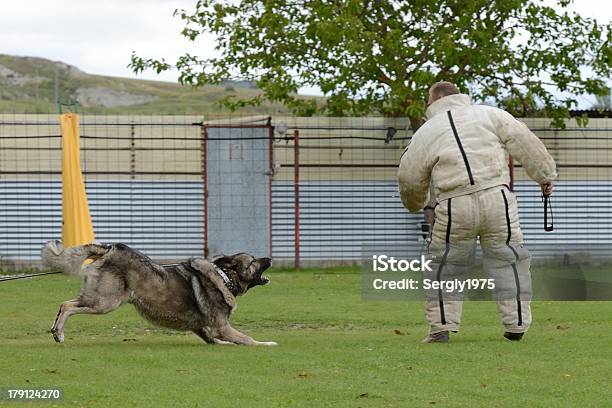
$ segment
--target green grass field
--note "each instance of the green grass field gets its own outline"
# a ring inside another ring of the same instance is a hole
[[[426,332],[422,302],[366,302],[361,299],[361,278],[357,269],[342,269],[293,271],[273,270],[269,287],[256,288],[240,300],[232,324],[259,340],[277,340],[279,347],[208,346],[193,334],[173,332],[150,326],[128,305],[106,316],[73,316],[66,325],[66,344],[55,344],[48,331],[60,303],[78,294],[78,280],[60,275],[0,283],[2,331],[0,387],[64,388],[66,398],[55,406],[115,407],[284,407],[288,406],[405,407],[559,407],[566,406],[595,407],[610,406],[611,349],[612,335],[610,320],[612,304],[605,302],[533,302],[534,325],[522,342],[514,343],[503,339],[494,302],[465,302],[462,332],[452,337],[451,344],[419,344]],[[29,404],[4,402],[5,406],[25,407]]]

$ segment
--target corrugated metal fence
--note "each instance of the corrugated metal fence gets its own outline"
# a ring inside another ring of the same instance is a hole
[[[368,118],[237,118],[215,121],[200,117],[134,117],[84,116],[81,120],[82,165],[97,239],[103,242],[125,242],[157,259],[177,259],[202,255],[223,231],[225,218],[240,221],[227,223],[236,246],[256,252],[270,245],[250,249],[249,244],[270,242],[273,258],[293,262],[298,251],[301,260],[319,264],[329,261],[360,261],[364,247],[383,246],[416,254],[423,250],[422,215],[408,214],[400,204],[394,177],[399,156],[411,133],[404,119]],[[555,232],[543,232],[542,205],[537,185],[527,180],[518,164],[515,168],[515,185],[526,242],[536,259],[579,257],[596,261],[610,259],[612,251],[612,123],[605,119],[592,120],[586,130],[570,122],[565,130],[547,128],[545,120],[530,119],[526,122],[544,141],[559,164],[560,180],[553,199]],[[25,115],[0,115],[0,268],[35,265],[42,242],[61,236],[61,142],[57,116]],[[223,186],[223,198],[207,200],[214,195],[213,186]],[[205,159],[214,153],[217,161],[214,168]],[[296,221],[299,214],[299,246],[296,246]],[[208,212],[219,215],[211,221]],[[258,157],[269,163],[255,163]],[[266,175],[254,177],[248,172]],[[227,159],[227,166],[217,164]],[[297,149],[295,136],[300,135]],[[270,132],[261,132],[268,125]]]

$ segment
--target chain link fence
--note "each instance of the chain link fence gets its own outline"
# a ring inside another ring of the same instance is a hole
[[[159,260],[176,260],[188,257],[244,251],[271,256],[278,262],[317,265],[360,262],[364,247],[385,246],[391,251],[422,253],[425,244],[422,214],[409,214],[401,205],[395,181],[400,154],[411,136],[407,119],[370,117],[358,118],[299,117],[105,116],[82,115],[81,120],[81,160],[96,237],[101,242],[124,242]],[[526,242],[536,260],[571,263],[578,259],[592,263],[607,262],[612,255],[612,120],[593,118],[585,129],[568,120],[566,129],[550,129],[547,119],[528,119],[524,121],[543,140],[557,161],[560,178],[552,200],[555,229],[552,233],[543,231],[543,208],[538,186],[526,177],[519,163],[514,163],[514,187],[519,199],[520,214]],[[61,139],[58,115],[0,115],[0,269],[37,267],[40,248],[45,241],[61,237]]]

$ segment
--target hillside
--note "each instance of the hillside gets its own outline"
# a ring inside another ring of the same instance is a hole
[[[0,113],[50,113],[57,112],[56,95],[63,101],[78,100],[81,106],[80,110],[91,113],[126,114],[188,114],[219,113],[227,111],[217,103],[226,96],[235,95],[240,98],[250,98],[260,93],[253,84],[243,81],[229,81],[221,85],[196,88],[175,83],[104,76],[88,74],[73,66],[60,62],[34,57],[19,57],[0,54]],[[244,108],[237,113],[287,113],[286,108],[278,104],[263,104],[262,106]]]

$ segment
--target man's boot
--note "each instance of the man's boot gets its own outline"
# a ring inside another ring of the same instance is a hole
[[[522,338],[524,334],[525,333],[519,333],[505,332],[504,335],[505,338],[512,341],[520,341]]]
[[[443,331],[435,333],[431,334],[431,332],[427,337],[422,340],[422,343],[448,343],[449,341],[449,331]]]

